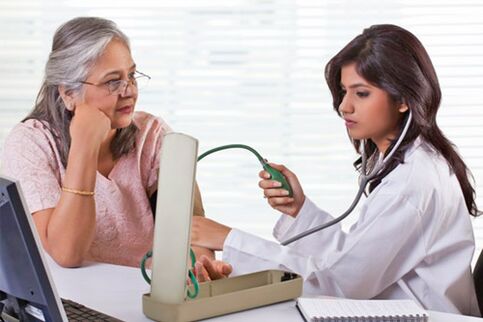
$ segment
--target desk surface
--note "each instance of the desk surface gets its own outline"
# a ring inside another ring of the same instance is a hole
[[[77,269],[66,269],[59,266],[46,254],[53,278],[60,296],[80,303],[123,320],[132,322],[151,321],[142,313],[142,294],[150,292],[150,287],[142,277],[139,269],[135,268],[106,264],[93,263]],[[246,321],[303,321],[296,308],[294,300],[277,304],[205,320],[214,322],[227,321],[239,322]],[[456,321],[467,322],[481,322],[483,319],[439,312],[429,311],[430,322],[452,322]]]

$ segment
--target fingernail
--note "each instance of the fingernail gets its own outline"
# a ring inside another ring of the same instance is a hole
[[[282,185],[280,182],[276,181],[274,181],[273,184],[274,187],[281,187]]]
[[[289,195],[289,191],[285,190],[283,190],[282,194],[285,196]]]

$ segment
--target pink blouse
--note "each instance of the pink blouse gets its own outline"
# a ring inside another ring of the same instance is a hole
[[[88,260],[133,266],[138,266],[143,256],[152,246],[154,229],[152,213],[148,197],[157,189],[160,150],[164,134],[171,131],[170,127],[161,119],[144,112],[135,112],[133,121],[139,129],[136,139],[136,149],[121,157],[107,177],[97,172],[95,191],[96,215],[96,231],[95,238],[89,252]],[[60,198],[65,169],[61,162],[52,134],[39,120],[30,120],[16,125],[6,139],[3,152],[2,173],[19,181],[31,214],[49,208],[55,208]],[[198,198],[198,209],[202,207]]]

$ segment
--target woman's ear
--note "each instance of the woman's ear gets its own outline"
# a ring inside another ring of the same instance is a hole
[[[409,109],[409,107],[404,103],[400,105],[398,110],[400,113],[404,113],[408,111]]]
[[[74,111],[75,107],[74,97],[72,93],[66,89],[64,85],[59,85],[58,87],[59,93],[64,103],[64,104],[69,111]]]

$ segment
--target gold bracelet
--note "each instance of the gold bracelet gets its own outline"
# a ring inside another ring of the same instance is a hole
[[[78,190],[67,188],[62,186],[62,191],[71,193],[84,196],[94,196],[95,192],[93,191],[86,191]]]

